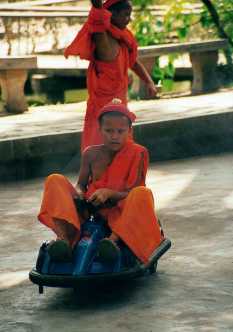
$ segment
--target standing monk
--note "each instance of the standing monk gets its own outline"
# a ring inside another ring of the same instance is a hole
[[[156,88],[153,81],[143,65],[137,58],[137,43],[132,33],[126,28],[129,22],[132,9],[131,4],[129,0],[107,0],[103,5],[101,0],[92,0],[92,7],[86,22],[72,43],[65,50],[65,57],[72,55],[77,55],[90,61],[87,74],[87,85],[89,96],[88,100],[81,146],[82,151],[88,146],[101,143],[102,139],[99,131],[97,118],[102,107],[108,103],[114,98],[120,98],[125,104],[127,103],[128,81],[128,68],[132,69],[146,84],[148,89],[149,95],[152,97],[156,95]]]

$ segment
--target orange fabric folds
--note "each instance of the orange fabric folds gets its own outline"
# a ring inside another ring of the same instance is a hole
[[[120,211],[116,211],[109,212],[108,218],[108,222],[111,228],[128,246],[134,253],[144,264],[148,263],[150,257],[154,251],[159,245],[163,239],[158,221],[154,211],[154,204],[152,192],[147,187],[140,186],[131,190],[131,191],[120,207]]]
[[[150,190],[145,187],[145,180],[148,164],[148,154],[145,148],[133,142],[129,142],[115,157],[113,161],[99,180],[89,184],[86,196],[87,198],[99,188],[109,188],[118,191],[123,191],[130,190],[126,199],[119,201],[117,205],[111,208],[105,208],[99,211],[107,220],[110,228],[125,242],[134,253],[143,263],[147,263],[154,250],[156,249],[163,239],[157,219],[154,210],[153,196]],[[64,176],[56,174],[48,177],[45,183],[45,186],[41,209],[38,218],[40,221],[52,229],[56,234],[56,226],[53,222],[53,218],[65,220],[73,225],[79,232],[80,228],[80,219],[73,203],[72,195],[75,191],[74,188]],[[141,181],[138,182],[139,173],[142,174]]]
[[[90,184],[87,193],[87,198],[99,188],[109,188],[118,191],[122,191],[131,190],[127,198],[118,202],[117,206],[109,209],[104,209],[101,211],[103,215],[108,221],[110,227],[130,248],[134,253],[142,262],[147,263],[151,255],[161,242],[162,238],[158,221],[154,211],[154,207],[153,196],[150,190],[145,187],[145,181],[148,165],[148,152],[144,147],[130,141],[115,157],[111,164],[99,180]],[[142,177],[140,183],[137,182],[140,170],[142,171]],[[136,182],[138,186],[135,188]]]
[[[44,189],[43,197],[40,211],[38,217],[39,221],[41,222],[51,229],[56,233],[56,226],[54,223],[53,218],[61,219],[71,223],[79,232],[80,228],[80,219],[77,212],[73,199],[73,195],[76,191],[72,185],[63,175],[59,174],[53,174],[48,176],[45,182]]]
[[[101,177],[100,179],[94,182],[90,181],[86,195],[87,198],[98,189],[103,188],[108,188],[120,192],[130,190],[134,187],[136,183],[141,186],[145,186],[145,181],[149,160],[148,153],[146,148],[132,141],[128,141],[124,147],[117,153],[112,162]],[[140,183],[137,183],[138,175],[139,177],[138,171],[140,167],[142,169],[143,175]]]
[[[66,49],[64,54],[67,58],[70,55],[78,55],[81,59],[86,59],[90,61],[87,74],[87,84],[89,95],[82,139],[82,151],[88,146],[103,143],[99,131],[99,127],[97,119],[100,109],[107,104],[114,98],[120,98],[125,103],[127,103],[128,79],[128,69],[134,65],[137,57],[137,43],[132,33],[127,29],[121,30],[111,24],[111,12],[104,8],[98,9],[92,7],[87,21],[79,32],[74,40]],[[92,39],[92,34],[96,32],[102,32],[107,30],[113,37],[119,41],[120,48],[117,57],[111,62],[97,61],[94,56],[95,45]]]

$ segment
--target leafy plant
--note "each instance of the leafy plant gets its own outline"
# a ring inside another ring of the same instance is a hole
[[[138,9],[136,12],[135,18],[132,25],[137,40],[140,46],[144,46],[168,43],[172,40],[172,35],[176,34],[178,40],[181,41],[185,40],[189,32],[190,25],[192,24],[193,19],[193,15],[183,15],[182,12],[185,2],[184,0],[171,1],[167,11],[162,16],[161,14],[156,16],[151,14],[151,5],[154,5],[156,1],[150,0],[134,0],[133,3]],[[175,71],[174,61],[179,55],[169,55],[168,63],[165,67],[161,67],[158,60],[156,61],[153,69],[152,77],[156,83],[161,82],[163,86],[166,79],[174,80]]]
[[[229,43],[233,45],[233,1],[225,0],[198,0],[200,1],[172,0],[168,1],[164,0],[133,0],[133,4],[138,7],[132,26],[140,46],[146,46],[154,44],[162,44],[170,42],[174,42],[193,40],[193,37],[201,39],[205,38],[207,39],[217,37],[228,38]],[[161,81],[162,83],[168,78],[173,79],[175,74],[174,61],[177,55],[169,57],[168,66],[161,68],[158,61],[156,61],[152,76],[156,82]],[[167,4],[167,9],[163,15],[151,15],[150,6],[158,4]],[[228,49],[225,54],[229,67],[229,77],[233,75],[232,65],[232,50]],[[192,11],[191,5],[198,5],[199,2],[200,11]]]

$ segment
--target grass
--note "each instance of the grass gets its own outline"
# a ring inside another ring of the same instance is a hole
[[[87,100],[88,94],[87,89],[77,89],[73,90],[69,90],[65,91],[64,96],[64,103],[76,103],[81,102]],[[49,101],[46,95],[47,94],[42,94],[38,95],[30,95],[26,96],[27,101],[29,106],[39,106],[51,104],[54,104],[54,102]]]
[[[87,100],[88,96],[88,94],[87,89],[81,89],[77,90],[69,90],[65,91],[65,103],[74,103],[81,102]]]

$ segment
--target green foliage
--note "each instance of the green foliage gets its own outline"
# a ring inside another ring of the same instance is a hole
[[[170,42],[181,42],[198,38],[198,34],[202,40],[202,38],[210,39],[210,38],[218,38],[218,32],[211,16],[204,4],[200,12],[191,10],[190,5],[195,4],[203,4],[201,0],[144,0],[133,0],[133,5],[139,9],[136,13],[135,17],[132,23],[133,30],[140,46],[145,46],[158,44],[162,44]],[[233,40],[233,0],[210,0],[216,9],[220,19],[220,23],[229,37]],[[153,78],[156,83],[160,82],[164,85],[167,79],[172,80],[175,74],[174,59],[178,56],[172,55],[169,59],[167,67],[161,68],[158,61],[156,63],[153,70]],[[157,5],[166,4],[168,9],[164,14],[152,15],[150,6]]]
[[[173,17],[167,17],[166,21],[163,17],[159,16],[155,17],[155,16],[151,14],[149,6],[154,4],[156,2],[152,0],[134,0],[133,3],[134,5],[139,7],[138,11],[132,25],[135,33],[136,38],[140,46],[145,46],[157,44],[162,44],[167,42],[167,37],[168,33],[172,31],[174,23]],[[176,56],[171,55],[167,66],[161,68],[157,60],[153,69],[152,76],[153,80],[157,83],[162,83],[163,86],[166,79],[173,80],[175,73],[174,60]],[[186,28],[181,26],[178,30],[178,34],[182,39],[186,33]]]
[[[153,4],[154,2],[154,0],[133,0],[133,5],[136,6],[140,7],[140,9],[144,9],[148,7],[148,6]]]
[[[180,0],[174,1],[174,0],[169,3],[170,4],[169,8],[164,18],[164,28],[165,32],[168,36],[168,37],[172,35],[177,34],[178,41],[183,41],[187,38],[190,31],[191,24],[192,26],[196,20],[196,15],[192,14],[192,12],[187,13],[186,10],[187,1]]]
[[[225,57],[227,62],[226,70],[223,71],[228,73],[227,75],[223,75],[225,78],[225,82],[233,81],[233,61],[232,57],[233,49],[233,1],[223,0],[211,0],[207,1],[201,0],[205,5],[201,14],[201,23],[203,27],[213,31],[215,35],[222,38],[227,38],[230,46],[227,50],[224,50]]]
[[[176,56],[173,54],[169,56],[169,60],[167,65],[165,67],[161,68],[159,65],[159,61],[156,61],[154,68],[153,66],[152,76],[153,80],[157,83],[160,83],[164,84],[164,81],[168,79],[171,80],[173,80],[175,73],[175,68],[173,63]]]
[[[213,0],[211,1],[216,9],[219,16],[221,26],[222,26],[229,37],[233,40],[233,1],[227,0]],[[216,27],[206,7],[204,6],[200,16],[200,20],[203,27],[206,28],[211,28],[215,33],[217,36],[217,32]]]
[[[200,22],[203,28],[207,28],[207,29],[211,27],[213,27],[213,22],[207,10],[204,9],[201,13],[200,20]]]
[[[156,29],[154,29],[163,23],[158,21],[153,24],[152,23],[154,19],[150,13],[145,10],[139,14],[133,24],[133,28],[135,32],[136,38],[140,46],[146,46],[161,43],[163,38],[161,34],[156,33]]]

